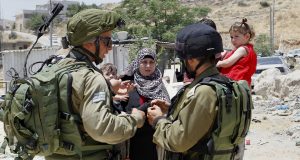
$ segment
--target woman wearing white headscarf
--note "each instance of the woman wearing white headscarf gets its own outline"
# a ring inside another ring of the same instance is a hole
[[[157,67],[157,60],[156,53],[152,49],[146,48],[142,48],[138,53],[137,57],[128,69],[127,74],[133,76],[133,80],[135,84],[136,88],[129,93],[129,99],[126,105],[125,110],[129,113],[133,108],[137,108],[146,112],[147,109],[150,105],[150,101],[154,99],[161,99],[165,100],[170,101],[169,96],[165,87],[162,81],[162,75],[161,71]],[[152,142],[154,130],[148,123],[147,120],[142,128],[138,129],[134,137],[130,139],[130,149],[129,156],[130,160],[158,160],[156,145]]]

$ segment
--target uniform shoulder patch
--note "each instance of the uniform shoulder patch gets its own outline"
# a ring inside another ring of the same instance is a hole
[[[94,93],[92,100],[93,103],[98,103],[96,102],[104,101],[106,98],[106,93],[104,92],[96,92],[98,93]]]

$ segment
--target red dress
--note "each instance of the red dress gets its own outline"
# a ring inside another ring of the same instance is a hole
[[[253,48],[253,46],[252,44],[248,44],[244,46],[241,47],[244,47],[248,53],[246,57],[243,57],[230,67],[226,68],[221,68],[220,71],[222,74],[234,80],[246,80],[248,83],[250,87],[251,85],[251,76],[255,73],[256,69],[257,61],[257,56]],[[233,55],[236,50],[237,49],[233,50],[227,54],[225,56],[223,60],[226,59],[227,59],[232,55]]]

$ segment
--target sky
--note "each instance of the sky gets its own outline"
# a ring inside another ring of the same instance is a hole
[[[19,13],[24,9],[30,10],[34,10],[35,9],[35,5],[38,5],[45,4],[51,0],[0,0],[0,18],[3,19],[15,20],[15,15]],[[108,3],[119,2],[123,0],[70,0],[73,1],[84,2],[84,3],[89,5],[94,3],[95,4],[99,5],[103,3]]]

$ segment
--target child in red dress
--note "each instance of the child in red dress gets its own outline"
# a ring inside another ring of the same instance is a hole
[[[232,45],[233,43],[234,48],[232,51],[228,52],[224,52],[222,56],[224,58],[217,63],[217,67],[221,68],[220,69],[220,72],[226,76],[234,80],[246,80],[248,83],[250,87],[251,85],[251,76],[255,73],[256,69],[257,61],[257,56],[254,50],[253,46],[254,45],[250,43],[250,41],[255,35],[255,34],[252,28],[246,23],[248,19],[244,18],[241,22],[236,22],[230,27],[229,31],[231,39]]]

